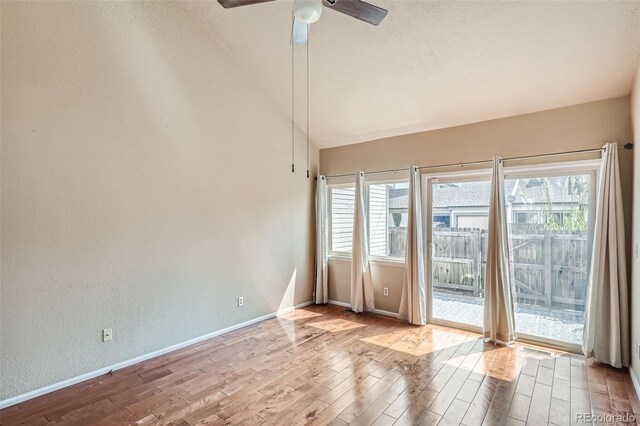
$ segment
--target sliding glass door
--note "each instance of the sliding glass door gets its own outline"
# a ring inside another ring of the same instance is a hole
[[[592,222],[592,202],[594,173],[587,170],[572,172],[538,173],[507,176],[505,182],[511,263],[512,267],[511,276],[515,306],[516,330],[520,338],[573,346],[581,345],[584,325],[584,310],[588,287]]]
[[[553,165],[505,169],[505,192],[510,251],[512,292],[514,297],[516,330],[520,339],[575,349],[581,345],[584,326],[584,314],[588,285],[593,224],[593,198],[597,164],[576,162],[563,165]],[[479,174],[474,177],[454,176],[425,178],[428,267],[431,321],[478,330],[483,326],[488,214],[490,199],[490,183],[488,175]]]
[[[430,299],[432,322],[451,323],[473,328],[481,328],[483,323],[485,262],[486,256],[488,213],[490,193],[490,182],[481,178],[463,179],[440,179],[427,179],[428,184],[427,209],[430,219],[428,223],[428,243],[431,297]]]

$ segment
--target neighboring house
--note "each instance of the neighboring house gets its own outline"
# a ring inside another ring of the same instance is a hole
[[[507,201],[507,216],[510,223],[516,223],[542,225],[546,221],[560,227],[566,226],[570,220],[578,224],[586,221],[587,214],[586,207],[589,195],[589,178],[582,176],[563,177],[516,179],[505,181],[505,193]],[[447,183],[434,184],[432,207],[434,227],[473,228],[487,229],[488,225],[488,210],[490,194],[490,183],[485,181],[481,182]],[[408,199],[408,188],[389,189],[389,211],[403,214],[401,226],[406,226]]]

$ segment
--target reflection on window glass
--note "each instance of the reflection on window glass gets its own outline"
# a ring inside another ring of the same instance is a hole
[[[512,281],[516,312],[516,331],[521,334],[574,344],[582,344],[585,302],[588,286],[589,258],[589,207],[592,184],[590,175],[569,175],[505,180],[505,184],[512,270]]]
[[[481,327],[483,322],[484,302],[484,283],[486,267],[486,252],[489,202],[490,198],[490,181],[476,181],[472,182],[437,183],[432,184],[432,241],[433,245],[432,262],[432,318]]]
[[[404,257],[406,249],[408,206],[409,195],[408,190],[408,181],[398,183],[372,184],[368,185],[369,243],[370,255],[378,256]]]
[[[355,190],[352,186],[351,188],[330,188],[331,206],[331,251],[336,252],[351,252],[352,248],[353,219],[354,209],[354,200]]]

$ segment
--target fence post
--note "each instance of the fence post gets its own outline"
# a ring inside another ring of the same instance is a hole
[[[545,304],[548,308],[551,306],[552,296],[551,284],[552,274],[552,266],[551,243],[551,236],[549,231],[545,231],[544,248],[545,267],[544,271],[545,275],[544,277],[545,283]]]

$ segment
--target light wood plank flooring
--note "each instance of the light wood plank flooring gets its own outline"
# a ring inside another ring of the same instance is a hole
[[[271,320],[265,321],[8,408],[0,412],[0,422],[5,426],[22,424],[37,425],[53,424],[74,425],[203,425],[208,424],[353,425],[544,425],[589,424],[576,422],[576,414],[640,414],[640,402],[634,392],[627,372],[587,362],[580,356],[559,353],[549,354],[521,346],[499,347],[485,343],[477,334],[438,326],[414,327],[391,318],[368,314],[356,315],[336,306],[311,306]]]

